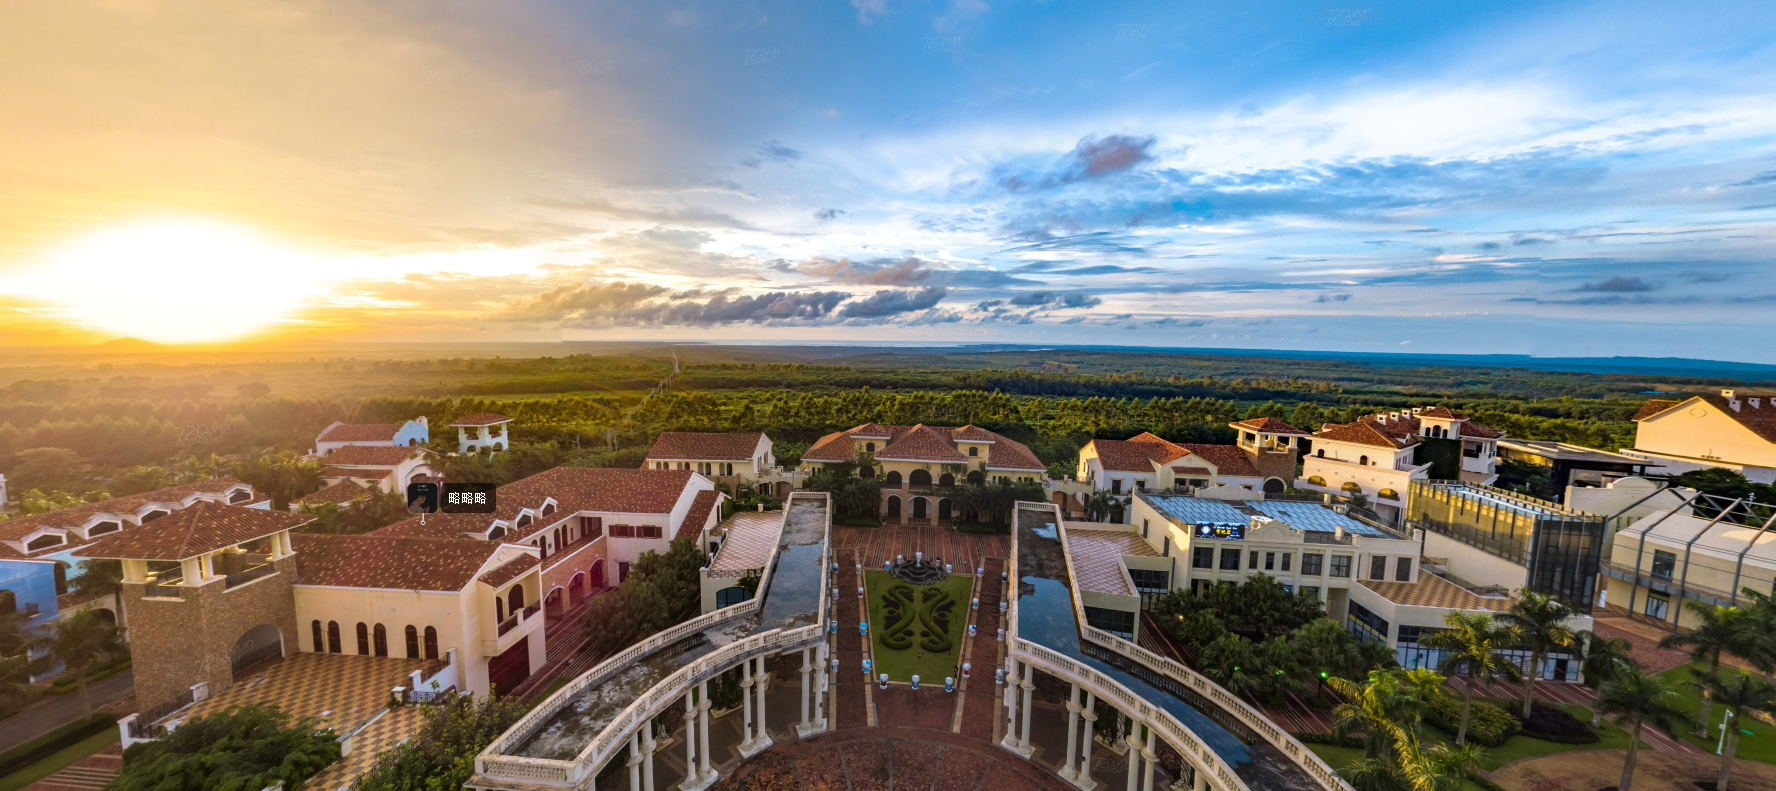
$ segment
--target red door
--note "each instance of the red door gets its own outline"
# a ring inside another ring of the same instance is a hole
[[[516,643],[489,663],[489,678],[496,694],[504,694],[515,688],[530,675],[530,662],[527,638]]]

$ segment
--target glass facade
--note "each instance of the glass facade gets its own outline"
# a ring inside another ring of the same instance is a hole
[[[1415,526],[1474,547],[1528,569],[1524,585],[1533,591],[1556,596],[1579,612],[1591,612],[1606,534],[1605,517],[1572,510],[1554,503],[1495,488],[1450,481],[1412,481],[1409,520]]]

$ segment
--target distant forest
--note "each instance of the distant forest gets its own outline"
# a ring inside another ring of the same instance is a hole
[[[765,430],[777,440],[779,456],[791,462],[819,435],[863,422],[980,425],[1028,443],[1054,472],[1071,471],[1078,447],[1091,438],[1121,438],[1149,430],[1175,441],[1226,442],[1233,439],[1227,421],[1271,415],[1309,429],[1379,410],[1430,404],[1447,405],[1518,438],[1551,439],[1610,449],[1632,444],[1632,415],[1649,392],[1704,390],[1715,382],[1472,368],[1383,368],[1339,361],[1079,351],[802,353],[792,350],[702,346],[676,350],[522,359],[303,360],[253,364],[108,365],[62,372],[57,378],[24,378],[13,368],[0,389],[0,470],[10,470],[21,451],[52,446],[77,452],[95,482],[137,465],[170,465],[197,456],[251,456],[270,450],[304,450],[330,421],[381,422],[427,415],[436,439],[450,434],[449,419],[476,411],[496,411],[515,417],[514,437],[568,463],[627,466],[638,463],[655,434],[663,430]]]

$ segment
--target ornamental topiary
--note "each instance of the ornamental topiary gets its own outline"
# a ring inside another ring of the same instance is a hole
[[[1517,718],[1499,706],[1480,700],[1474,700],[1471,707],[1467,737],[1470,742],[1488,747],[1497,747],[1502,745],[1518,732],[1521,726]],[[1446,695],[1434,700],[1426,720],[1452,734],[1456,733],[1460,725],[1463,702],[1459,696]]]
[[[1528,736],[1548,741],[1566,744],[1588,744],[1597,742],[1601,739],[1587,724],[1563,709],[1537,704],[1532,709],[1530,717],[1520,720],[1523,733]]]

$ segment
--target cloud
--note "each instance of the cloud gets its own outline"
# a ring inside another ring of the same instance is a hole
[[[879,259],[867,262],[858,262],[847,259],[816,258],[802,263],[795,269],[803,274],[824,278],[833,282],[867,285],[896,286],[911,286],[923,284],[931,279],[932,271],[922,260],[915,258],[892,260]]]
[[[776,140],[770,140],[765,143],[756,147],[754,155],[741,160],[740,164],[749,168],[758,168],[766,161],[792,165],[803,157],[803,153]]]
[[[897,290],[878,290],[872,296],[847,303],[838,315],[847,318],[879,318],[933,307],[949,293],[948,289],[937,285],[913,291]]]
[[[1081,139],[1072,151],[1065,155],[1052,168],[1039,172],[1015,172],[1004,167],[997,171],[995,181],[1003,188],[1014,193],[1047,189],[1097,178],[1129,170],[1151,159],[1150,149],[1156,143],[1156,138],[1114,134],[1098,138],[1089,136]]]
[[[1727,184],[1726,187],[1750,187],[1776,183],[1776,170],[1765,171],[1743,180]]]
[[[1604,280],[1585,284],[1567,291],[1576,292],[1624,293],[1646,292],[1656,290],[1653,285],[1638,277],[1622,276],[1611,276]]]
[[[1339,293],[1337,294],[1320,294],[1313,301],[1317,303],[1331,303],[1335,302],[1339,303],[1348,302],[1351,298],[1351,294],[1347,293]]]
[[[884,15],[887,9],[887,0],[851,0],[851,5],[856,12],[858,21],[865,25],[872,25],[877,17]]]
[[[1042,291],[1019,293],[1009,299],[1009,305],[1020,307],[1040,307],[1058,309],[1097,307],[1101,303],[1101,299],[1092,295],[1080,293],[1065,293]]]
[[[752,230],[751,225],[727,213],[692,206],[670,207],[654,207],[620,204],[601,197],[589,196],[575,199],[535,198],[526,201],[530,205],[561,210],[590,212],[618,219],[684,225],[721,227],[742,230]]]
[[[822,208],[814,211],[813,215],[816,220],[822,222],[826,222],[834,220],[846,214],[845,210],[834,208]]]
[[[634,282],[609,282],[563,286],[513,303],[503,316],[512,319],[557,319],[570,320],[587,316],[611,314],[645,300],[669,293],[665,287]]]

